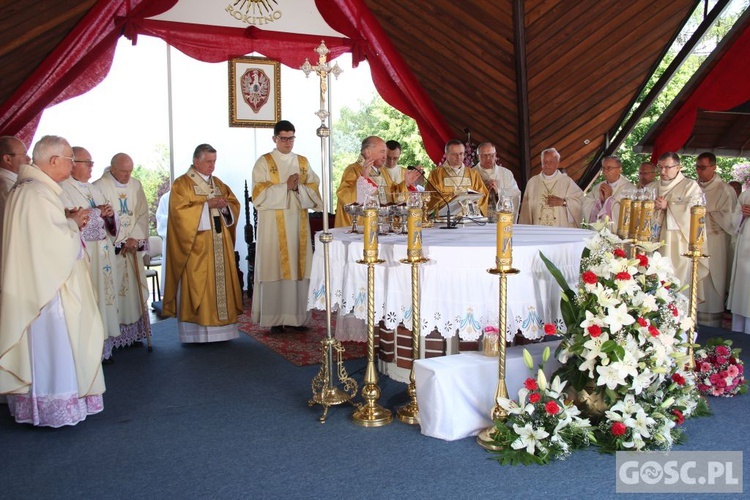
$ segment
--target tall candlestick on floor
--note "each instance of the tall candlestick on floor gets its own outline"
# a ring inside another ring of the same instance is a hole
[[[490,416],[493,422],[505,419],[508,415],[498,403],[498,397],[508,398],[506,379],[506,341],[507,319],[507,275],[520,273],[519,270],[512,268],[512,242],[513,212],[498,211],[497,234],[496,267],[488,270],[489,273],[499,275],[499,316],[498,321],[499,339],[498,368],[498,381],[494,397],[494,405]],[[493,438],[497,428],[493,425],[480,432],[477,437],[478,444],[486,449],[495,451],[501,449],[495,443]]]
[[[356,262],[367,265],[367,324],[368,328],[367,351],[367,364],[363,387],[361,393],[365,402],[358,405],[352,416],[353,421],[359,425],[367,427],[379,427],[392,422],[392,412],[377,404],[381,391],[378,385],[378,378],[374,355],[375,307],[374,265],[385,261],[378,258],[378,209],[366,206],[364,212],[364,244],[363,259]]]
[[[410,198],[407,220],[408,233],[407,258],[400,261],[405,264],[411,264],[412,306],[412,361],[409,379],[408,393],[411,401],[397,410],[397,416],[400,421],[409,424],[419,424],[419,410],[416,391],[414,363],[420,358],[420,298],[419,275],[419,264],[428,261],[422,254],[422,214],[421,203],[417,194],[414,201]]]
[[[690,317],[693,321],[693,325],[688,334],[688,359],[687,368],[691,370],[695,369],[694,351],[695,337],[695,333],[697,326],[697,301],[698,273],[699,259],[703,257],[710,257],[706,254],[703,254],[702,250],[705,243],[705,227],[706,207],[702,205],[693,205],[690,210],[691,216],[690,222],[689,243],[689,248],[688,252],[682,255],[691,259],[692,263],[691,274],[690,312]]]

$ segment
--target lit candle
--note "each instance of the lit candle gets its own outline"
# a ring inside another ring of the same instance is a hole
[[[640,218],[640,229],[638,233],[638,241],[645,242],[651,241],[651,237],[652,221],[654,213],[654,201],[650,200],[646,200],[642,202]]]
[[[706,207],[701,205],[694,205],[690,211],[691,215],[690,224],[690,237],[689,242],[691,251],[700,251],[705,242],[705,225]]]
[[[497,268],[510,268],[512,264],[512,244],[513,222],[513,212],[499,211],[497,216],[496,255],[496,262]]]
[[[620,238],[625,239],[628,237],[628,233],[630,220],[631,202],[633,201],[629,198],[623,198],[620,202],[620,210],[618,220],[617,233]]]
[[[640,226],[640,217],[641,211],[642,201],[638,200],[634,200],[631,204],[631,208],[629,226],[628,237],[633,240],[637,239],[638,235],[638,231]]]
[[[419,260],[422,256],[422,209],[418,207],[411,207],[408,209],[407,220],[408,233],[407,254],[407,258],[410,260]]]
[[[364,210],[364,260],[370,260],[377,259],[378,241],[378,210],[375,208],[368,208]]]

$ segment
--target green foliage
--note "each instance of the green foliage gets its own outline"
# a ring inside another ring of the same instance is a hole
[[[164,192],[168,189],[170,178],[168,156],[168,151],[165,145],[160,145],[156,147],[157,159],[153,165],[145,166],[140,164],[134,167],[132,176],[141,182],[149,207],[149,231],[151,235],[156,235],[156,221],[155,216],[158,205],[159,199]]]
[[[356,161],[360,152],[362,140],[369,136],[374,135],[386,140],[398,140],[402,147],[402,154],[398,164],[403,166],[414,165],[433,165],[424,148],[421,136],[414,120],[401,113],[389,105],[377,94],[373,94],[369,101],[359,101],[359,109],[342,108],[339,119],[334,122],[332,133],[333,149],[332,162],[333,166],[332,185],[335,190],[340,183],[341,176],[345,168]]]

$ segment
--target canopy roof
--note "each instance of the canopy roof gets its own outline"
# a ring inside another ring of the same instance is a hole
[[[635,148],[637,152],[652,152],[654,160],[663,153],[669,151],[692,155],[710,151],[720,156],[750,156],[750,70],[750,9],[740,18],[718,46],[705,61],[658,120]]]
[[[335,56],[351,50],[354,62],[368,59],[376,88],[388,103],[417,120],[429,155],[439,161],[445,140],[464,137],[469,128],[474,142],[495,141],[502,163],[513,170],[522,183],[540,168],[539,154],[543,148],[555,147],[562,153],[562,164],[573,178],[579,178],[608,143],[673,40],[699,2],[695,0],[674,0],[669,2],[600,0],[493,0],[416,0],[408,3],[401,0],[227,0],[228,6],[265,5],[290,12],[313,3],[331,31],[325,37]],[[0,86],[0,134],[18,134],[30,138],[43,108],[79,94],[101,81],[108,71],[117,38],[124,35],[136,41],[138,34],[156,35],[194,58],[216,61],[256,51],[294,67],[321,39],[308,31],[296,36],[278,31],[274,23],[251,25],[238,19],[233,27],[163,21],[160,16],[175,6],[193,2],[193,8],[219,8],[212,2],[187,0],[71,0],[64,2],[43,0],[33,10],[18,2],[3,2],[4,19],[0,37],[0,57],[4,70]],[[208,23],[210,15],[198,15]]]

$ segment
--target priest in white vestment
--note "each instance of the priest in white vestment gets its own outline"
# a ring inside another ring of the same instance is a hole
[[[570,177],[558,171],[560,163],[560,155],[555,148],[548,148],[541,152],[542,171],[537,175],[532,177],[526,186],[519,216],[519,224],[526,224],[551,226],[558,227],[579,227],[582,219],[582,191]]]
[[[3,231],[3,215],[5,210],[5,206],[11,189],[17,180],[17,175],[21,166],[31,162],[31,158],[28,156],[27,149],[24,143],[15,137],[11,136],[2,136],[0,139],[0,238],[2,237]],[[0,240],[0,249],[3,247]],[[0,250],[0,263],[2,254]]]
[[[654,205],[654,218],[652,226],[652,238],[657,241],[661,241],[665,244],[659,251],[671,259],[675,274],[682,284],[687,286],[683,292],[688,295],[691,282],[691,272],[692,260],[682,255],[688,252],[689,248],[690,226],[690,209],[702,196],[702,191],[697,182],[684,176],[681,172],[680,158],[676,153],[668,152],[660,156],[658,164],[660,171],[660,179],[657,183],[657,195]],[[708,273],[708,258],[699,258],[698,281],[702,280]],[[702,302],[701,288],[698,286],[698,299]],[[707,244],[710,244],[710,236],[706,235]]]
[[[109,166],[94,184],[104,195],[106,199],[111,201],[118,218],[118,229],[114,244],[115,252],[114,272],[116,273],[118,311],[121,335],[117,337],[116,347],[127,346],[146,338],[147,324],[150,320],[145,303],[149,294],[143,259],[149,234],[149,219],[148,204],[141,183],[136,179],[131,177],[134,165],[132,158],[124,153],[118,153],[113,157]]]
[[[291,122],[283,120],[275,124],[273,139],[277,148],[257,159],[252,172],[252,201],[258,212],[258,221],[253,294],[251,320],[263,326],[270,327],[272,333],[281,333],[287,328],[305,332],[310,315],[307,309],[307,297],[312,261],[312,249],[308,211],[322,211],[323,205],[319,190],[320,181],[305,157],[292,152],[295,136],[295,128]]]
[[[89,222],[85,212],[79,211],[67,217],[61,198],[62,189],[58,183],[70,176],[74,160],[72,148],[64,138],[45,135],[34,147],[32,165],[23,165],[20,169],[16,186],[11,192],[6,207],[3,241],[2,314],[0,318],[0,394],[8,394],[8,407],[17,422],[43,426],[58,427],[77,424],[88,416],[102,411],[105,387],[101,364],[102,351],[105,334],[85,260],[85,253],[79,230]]]
[[[740,211],[736,220],[738,226],[737,235],[727,307],[732,313],[732,330],[750,334],[750,261],[750,225],[748,221],[750,217],[750,189],[743,191],[738,200]]]
[[[479,163],[472,168],[480,175],[488,191],[488,206],[487,211],[489,219],[494,219],[496,211],[496,205],[501,194],[510,197],[512,201],[514,214],[513,221],[516,222],[520,210],[521,192],[511,171],[497,163],[497,157],[496,146],[490,142],[482,142],[477,148],[479,159]]]
[[[639,166],[638,173],[638,183],[636,187],[640,189],[646,187],[652,187],[656,188],[657,175],[659,171],[658,167],[651,162],[644,162]]]
[[[725,308],[728,285],[727,278],[727,268],[733,257],[730,251],[732,236],[736,233],[739,216],[739,207],[734,189],[717,175],[716,156],[712,153],[702,153],[696,159],[696,171],[699,184],[706,196],[706,230],[708,237],[705,253],[709,255],[709,275],[700,282],[704,302],[697,304],[698,323],[711,326],[720,327]]]
[[[98,304],[107,337],[104,344],[103,360],[111,359],[113,347],[122,347],[116,291],[118,287],[114,270],[116,259],[114,251],[114,239],[117,233],[117,224],[114,211],[110,202],[98,188],[89,182],[94,164],[88,151],[81,147],[73,147],[75,161],[71,176],[60,183],[63,190],[61,197],[66,210],[86,210],[90,221],[81,232],[84,241],[92,283],[97,293]]]
[[[602,182],[595,184],[583,198],[583,217],[584,221],[591,223],[607,218],[612,224],[613,231],[618,229],[614,226],[618,223],[620,210],[620,202],[627,190],[633,190],[634,186],[622,174],[622,163],[618,156],[607,156],[602,161],[602,171],[604,179]]]

